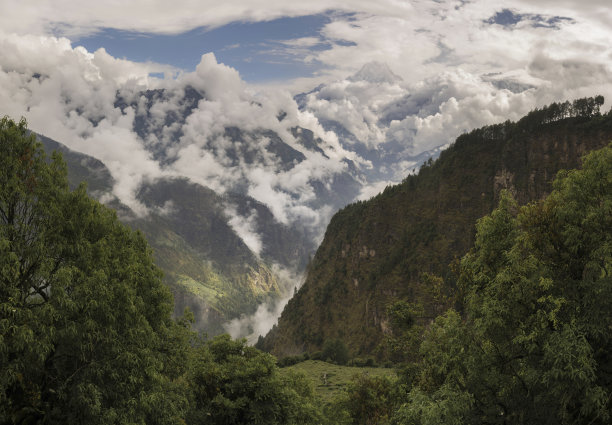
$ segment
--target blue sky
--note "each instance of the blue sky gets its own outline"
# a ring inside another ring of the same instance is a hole
[[[65,37],[75,46],[82,45],[91,53],[102,47],[114,58],[123,58],[137,63],[166,64],[187,71],[192,71],[204,53],[213,52],[219,62],[235,68],[247,83],[282,86],[295,90],[308,90],[320,84],[349,76],[371,61],[382,62],[407,81],[417,82],[439,73],[461,69],[467,72],[527,74],[536,79],[541,77],[532,74],[529,64],[547,59],[570,61],[610,63],[608,48],[612,25],[612,11],[607,0],[508,0],[501,5],[497,0],[312,0],[305,2],[279,0],[172,0],[145,0],[84,2],[75,0],[1,0],[8,13],[0,15],[0,37],[5,34]],[[168,67],[152,66],[150,72],[155,73]]]
[[[73,45],[85,47],[88,51],[92,52],[102,47],[112,56],[138,62],[150,61],[172,65],[183,70],[192,71],[200,61],[202,54],[213,52],[219,61],[238,70],[246,82],[262,82],[312,76],[314,72],[322,68],[322,64],[315,60],[308,63],[303,60],[303,50],[296,51],[283,42],[306,37],[319,37],[319,31],[332,20],[328,13],[297,17],[282,18],[264,22],[236,22],[212,29],[202,27],[174,35],[146,33],[105,28],[95,34],[84,37],[72,37]],[[325,50],[332,46],[322,39],[319,44],[309,46],[307,50],[316,51]]]

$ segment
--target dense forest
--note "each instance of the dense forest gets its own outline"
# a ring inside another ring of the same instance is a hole
[[[497,208],[478,220],[469,251],[452,265],[454,285],[432,273],[422,277],[430,289],[432,321],[415,320],[425,307],[403,300],[389,305],[387,313],[393,329],[393,348],[404,352],[395,363],[397,373],[381,376],[358,375],[337,398],[322,401],[305,375],[282,370],[274,356],[223,335],[210,339],[192,332],[190,313],[172,320],[172,298],[143,236],[119,223],[116,213],[88,197],[84,186],[70,190],[65,166],[59,153],[48,158],[23,120],[17,123],[6,117],[0,123],[0,424],[525,424],[605,424],[611,422],[612,367],[612,144],[585,155],[580,168],[559,173],[543,198],[526,204],[510,186],[490,198]],[[534,128],[544,125],[583,126],[581,132],[600,131],[610,118],[598,115],[598,99],[591,114],[600,121],[531,116]],[[342,363],[352,356],[340,339],[331,339],[323,343],[320,357]],[[451,158],[461,149],[474,146],[475,132],[462,137],[443,157]],[[409,177],[404,184],[386,191],[381,197],[400,196],[417,178]],[[523,128],[508,124],[477,131],[524,131],[528,123]],[[436,172],[443,158],[425,166],[419,175]],[[360,205],[348,209],[331,223],[332,228]],[[404,260],[394,258],[393,268]]]
[[[24,121],[17,123],[5,117],[0,126],[0,424],[148,424],[319,423],[311,389],[300,376],[280,377],[273,357],[226,336],[204,339],[191,331],[189,314],[178,320],[171,319],[172,299],[143,236],[120,223],[115,212],[88,197],[84,185],[73,191],[69,190],[65,165],[58,153],[47,159],[41,146],[28,131]]]
[[[389,187],[372,199],[351,204],[335,214],[327,228],[325,236],[310,265],[305,283],[283,311],[278,324],[257,346],[281,357],[318,352],[327,341],[342,340],[354,357],[374,356],[380,361],[398,361],[405,356],[405,345],[394,338],[405,332],[390,313],[402,311],[425,325],[449,307],[462,311],[462,298],[457,284],[460,260],[474,244],[476,232],[475,221],[491,212],[499,202],[503,190],[509,190],[520,205],[541,199],[551,192],[553,179],[559,170],[579,167],[581,158],[586,152],[606,146],[612,139],[612,114],[599,111],[604,99],[599,96],[549,106],[534,110],[517,122],[506,122],[473,130],[462,135],[434,161],[427,161],[417,174],[407,176],[401,184]]]

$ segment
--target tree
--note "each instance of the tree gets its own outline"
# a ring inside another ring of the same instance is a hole
[[[346,365],[350,357],[348,349],[346,345],[342,340],[338,339],[328,339],[323,343],[321,358],[326,361],[331,361],[341,365]]]
[[[361,374],[354,377],[352,381],[348,384],[344,392],[334,403],[333,407],[335,410],[334,414],[330,416],[331,423],[339,423],[344,412],[348,419],[346,422],[356,425],[371,425],[375,424],[380,425],[388,424],[391,417],[395,409],[403,389],[398,383],[396,378],[387,376],[369,376],[365,374]]]
[[[168,289],[161,283],[161,272],[153,263],[151,253],[142,235],[127,228],[118,221],[115,213],[87,196],[83,185],[74,191],[69,191],[65,165],[58,153],[48,160],[34,135],[28,133],[25,120],[16,123],[5,116],[0,122],[0,423],[82,423],[95,424],[118,423],[177,423],[186,407],[179,378],[187,355],[189,333],[186,328],[170,320],[172,300]]]
[[[221,425],[244,424],[302,424],[321,423],[321,416],[315,402],[314,392],[304,376],[290,375],[287,379],[280,376],[273,356],[246,345],[245,340],[233,340],[227,335],[220,335],[200,346],[194,351],[188,379],[192,398],[190,411],[187,418],[188,424],[217,424]]]
[[[381,354],[386,358],[396,363],[413,362],[418,355],[418,349],[423,333],[423,326],[416,321],[422,322],[424,314],[423,307],[421,302],[409,302],[405,300],[398,300],[387,306],[387,315],[389,318],[390,328],[391,332],[386,335],[380,347]]]
[[[612,293],[612,145],[585,157],[582,170],[559,173],[550,197],[520,209],[507,193],[503,195],[498,209],[478,222],[474,249],[462,259],[461,282],[466,294],[464,319],[452,310],[437,319],[429,330],[421,347],[422,360],[417,383],[396,415],[397,423],[571,424],[609,424],[612,407]]]

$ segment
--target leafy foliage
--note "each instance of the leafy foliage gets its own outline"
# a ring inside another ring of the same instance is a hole
[[[346,413],[349,419],[348,423],[356,425],[382,425],[389,424],[396,408],[396,405],[402,394],[402,387],[398,384],[397,379],[387,376],[370,376],[363,374],[356,376],[354,380],[348,385],[345,392],[342,397],[335,401],[334,408]]]
[[[341,365],[346,365],[349,359],[349,353],[347,348],[345,344],[339,339],[331,339],[325,341],[322,348],[321,358],[325,360],[334,362]]]
[[[185,356],[184,334],[170,318],[171,298],[168,290],[161,282],[161,273],[153,263],[144,238],[121,225],[113,212],[87,197],[84,186],[69,191],[64,163],[57,154],[48,163],[41,147],[27,131],[25,121],[16,123],[5,117],[0,123],[0,309],[0,423],[27,423],[41,421],[47,423],[175,423],[183,407],[184,399],[163,396],[173,390]]]
[[[387,315],[389,316],[391,324],[391,332],[385,336],[381,350],[386,350],[384,357],[392,360],[397,364],[406,361],[415,361],[418,355],[418,348],[421,340],[423,329],[423,325],[417,324],[417,320],[424,316],[422,304],[416,303],[411,303],[405,300],[400,300],[390,304],[387,308]]]
[[[245,345],[245,340],[233,341],[225,334],[213,339],[196,351],[193,365],[190,369],[190,391],[194,399],[188,419],[190,424],[304,424],[320,422],[320,414],[316,406],[313,389],[302,375],[292,374],[279,375],[273,356]]]
[[[434,423],[442,418],[444,423],[538,423],[542,424],[609,423],[611,417],[612,381],[611,345],[612,306],[612,145],[585,157],[583,169],[560,173],[554,184],[554,191],[544,200],[519,209],[509,194],[504,194],[497,209],[490,215],[480,220],[474,249],[462,259],[461,284],[466,290],[465,321],[453,309],[435,321],[421,347],[423,361],[416,385],[398,415],[402,423]]]

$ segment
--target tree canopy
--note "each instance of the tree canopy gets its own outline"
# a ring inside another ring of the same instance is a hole
[[[397,414],[398,423],[497,424],[605,424],[611,420],[612,402],[612,192],[612,145],[585,156],[583,169],[560,173],[554,183],[554,191],[544,200],[520,208],[507,192],[495,211],[478,222],[474,249],[462,259],[460,283],[466,292],[464,318],[452,309],[437,319],[429,330],[421,347],[422,362],[412,390]]]
[[[245,340],[233,341],[226,335],[209,340],[192,333],[188,319],[172,320],[172,298],[143,236],[120,223],[114,211],[89,198],[84,184],[73,191],[69,189],[65,165],[60,155],[55,153],[49,159],[23,120],[17,123],[6,117],[0,121],[0,424],[235,424],[258,423],[298,424],[321,423],[321,417],[311,386],[301,376],[279,377],[274,357],[246,345]]]
[[[170,318],[172,301],[169,291],[161,282],[161,272],[153,263],[150,251],[142,235],[127,228],[119,222],[114,212],[88,197],[84,185],[73,191],[69,190],[64,163],[56,153],[48,160],[38,142],[27,130],[25,121],[16,123],[5,117],[0,123],[0,367],[0,423],[175,423],[182,406],[164,395],[169,384],[181,371],[176,344],[170,345],[177,325]],[[164,415],[159,415],[162,400]]]
[[[288,378],[281,377],[272,355],[246,345],[244,340],[232,341],[228,335],[219,335],[194,351],[194,361],[189,373],[190,393],[193,398],[191,411],[188,416],[188,423],[199,424],[302,424],[321,423],[322,419],[311,387],[302,375],[292,375]]]

